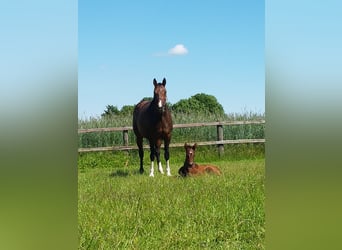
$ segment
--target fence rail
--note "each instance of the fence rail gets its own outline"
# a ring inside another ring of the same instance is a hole
[[[226,144],[254,143],[265,143],[265,139],[244,139],[228,140],[224,140],[223,126],[242,125],[255,124],[264,124],[266,120],[256,120],[252,121],[228,121],[218,122],[198,123],[178,124],[174,124],[172,128],[190,128],[194,127],[217,126],[217,141],[213,141],[195,142],[199,145],[217,145],[220,154],[223,152],[225,143]],[[129,146],[128,137],[128,131],[133,130],[133,126],[125,126],[123,127],[95,128],[85,129],[78,129],[78,134],[100,132],[107,132],[122,131],[123,137],[124,146],[97,147],[93,148],[79,148],[78,153],[85,152],[115,151],[129,150],[138,149],[138,146]],[[172,143],[169,147],[183,147],[185,143]],[[144,145],[144,148],[149,148],[149,145]]]

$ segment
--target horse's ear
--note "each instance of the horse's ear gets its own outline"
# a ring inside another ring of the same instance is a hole
[[[186,149],[188,145],[187,144],[186,142],[184,145],[185,150]]]
[[[194,151],[196,149],[197,145],[197,143],[195,143],[192,147]]]
[[[162,85],[165,86],[166,84],[166,80],[167,79],[163,78]]]
[[[155,78],[154,77],[153,82],[154,86],[156,87],[158,83],[157,82]]]

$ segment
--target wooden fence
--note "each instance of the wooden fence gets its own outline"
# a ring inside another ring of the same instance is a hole
[[[254,143],[264,143],[266,139],[246,139],[228,140],[224,140],[223,127],[224,126],[241,125],[254,124],[264,124],[266,120],[261,120],[257,121],[235,121],[199,123],[179,124],[174,124],[173,127],[174,129],[181,128],[206,127],[205,126],[217,126],[217,141],[213,141],[195,142],[199,145],[217,145],[220,154],[223,152],[225,143],[226,144]],[[113,151],[122,150],[127,150],[138,149],[138,146],[129,146],[128,135],[128,131],[133,130],[132,126],[127,126],[125,127],[97,128],[83,129],[79,129],[78,132],[80,134],[84,133],[101,132],[105,132],[122,131],[123,137],[123,146],[98,147],[94,148],[79,148],[78,153],[85,152]],[[182,143],[174,143],[170,144],[170,147],[184,147],[184,142]],[[144,148],[149,148],[149,145],[144,145]]]

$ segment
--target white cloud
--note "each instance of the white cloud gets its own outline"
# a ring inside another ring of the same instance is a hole
[[[175,47],[171,48],[168,52],[169,55],[184,55],[188,53],[188,49],[182,44],[177,44]]]

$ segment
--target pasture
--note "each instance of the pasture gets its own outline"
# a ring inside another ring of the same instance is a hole
[[[233,249],[265,249],[265,215],[264,206],[265,194],[264,190],[265,174],[264,145],[228,145],[225,149],[224,155],[219,158],[215,147],[199,147],[196,156],[196,162],[213,164],[219,167],[223,172],[223,176],[205,176],[193,178],[176,178],[179,167],[183,165],[185,156],[184,149],[173,148],[170,153],[171,177],[156,172],[154,178],[149,177],[147,173],[139,175],[139,157],[137,151],[123,152],[108,152],[79,154],[78,190],[79,244],[79,249]],[[149,166],[149,157],[145,157],[144,162],[145,166]],[[162,161],[164,169],[166,161]]]

